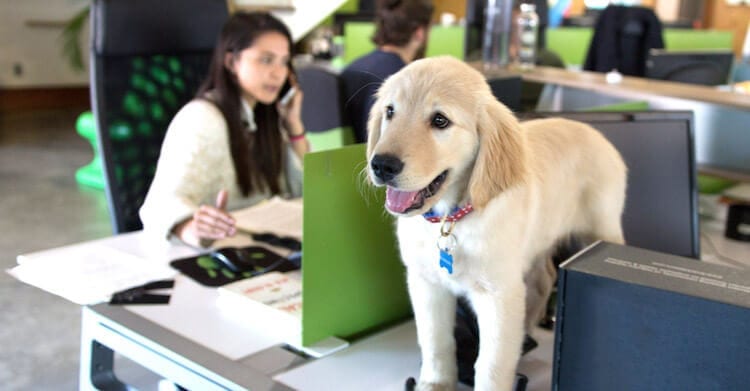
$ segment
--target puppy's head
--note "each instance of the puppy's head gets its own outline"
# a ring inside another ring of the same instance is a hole
[[[524,174],[523,155],[523,142],[517,121],[510,111],[495,99],[482,75],[465,63],[450,57],[437,57],[415,61],[387,79],[380,88],[370,114],[367,152],[369,177],[376,186],[386,186],[386,209],[396,216],[407,216],[424,213],[437,204],[442,208],[449,208],[467,199],[478,209],[484,207],[491,198],[521,180]]]

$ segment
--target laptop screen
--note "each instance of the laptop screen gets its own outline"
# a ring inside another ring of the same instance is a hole
[[[645,111],[641,112],[554,112],[521,114],[523,120],[550,117],[563,117],[587,123],[600,131],[618,149],[628,168],[627,198],[622,221],[626,243],[633,246],[698,259],[700,255],[695,162],[692,112],[680,111]]]

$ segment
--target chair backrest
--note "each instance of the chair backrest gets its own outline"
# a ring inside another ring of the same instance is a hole
[[[344,113],[342,109],[342,86],[337,72],[323,65],[310,63],[296,66],[297,79],[304,93],[304,98],[302,110],[302,120],[307,132],[320,132],[342,126],[344,122]]]
[[[114,233],[120,233],[142,229],[138,212],[153,177],[163,138],[169,123],[180,107],[194,97],[196,91],[206,74],[212,51],[221,28],[228,17],[226,0],[96,0],[92,2],[90,18],[91,26],[91,98],[104,169],[107,197]]]
[[[353,137],[349,128],[345,110],[343,110],[343,87],[337,71],[324,65],[312,63],[296,65],[297,79],[301,88],[304,92],[304,97],[302,111],[302,120],[313,150],[317,151],[325,149],[336,148],[352,142]]]

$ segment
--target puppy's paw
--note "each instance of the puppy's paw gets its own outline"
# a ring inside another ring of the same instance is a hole
[[[444,384],[430,383],[420,381],[415,387],[415,391],[452,391],[456,389],[455,384],[451,385]]]

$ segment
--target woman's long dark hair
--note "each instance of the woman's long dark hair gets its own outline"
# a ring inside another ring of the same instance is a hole
[[[216,104],[221,111],[228,125],[230,146],[239,188],[245,196],[257,190],[268,190],[273,194],[281,193],[279,179],[283,165],[282,146],[282,137],[279,127],[279,114],[273,101],[269,106],[257,101],[254,110],[254,117],[258,131],[248,132],[242,122],[241,111],[241,92],[236,77],[225,67],[225,57],[228,52],[238,56],[240,52],[253,45],[258,37],[269,32],[281,33],[288,39],[291,57],[293,48],[293,42],[288,28],[279,20],[268,13],[257,12],[251,13],[239,12],[232,15],[224,26],[213,53],[208,76],[199,89],[197,97],[210,100]],[[290,74],[292,70],[290,61]]]

